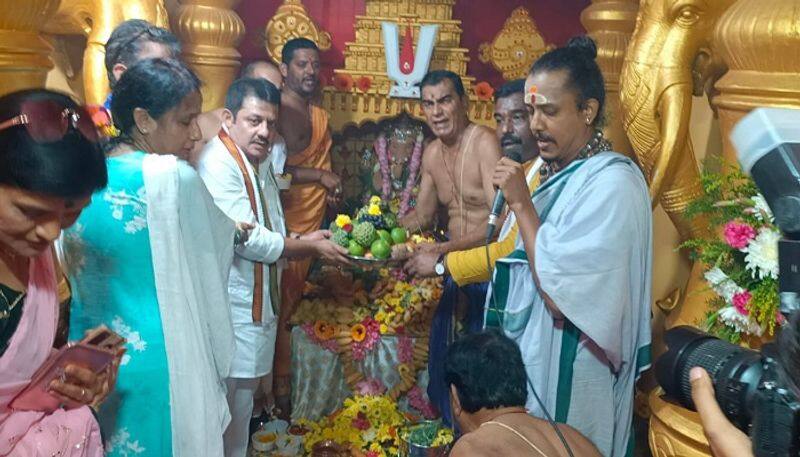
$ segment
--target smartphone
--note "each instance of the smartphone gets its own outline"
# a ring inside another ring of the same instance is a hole
[[[52,381],[64,375],[65,368],[71,364],[77,365],[88,369],[96,373],[100,373],[113,363],[119,349],[125,342],[124,338],[105,327],[101,326],[91,331],[84,339],[77,343],[71,343],[61,349],[49,358],[34,374],[31,381],[11,402],[9,406],[12,410],[31,411],[37,411],[51,413],[60,407],[70,409],[82,406],[82,403],[70,400],[63,400],[50,392],[49,387]]]

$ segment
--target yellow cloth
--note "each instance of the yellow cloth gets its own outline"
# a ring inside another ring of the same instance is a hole
[[[460,286],[487,281],[491,278],[486,259],[486,249],[483,245],[469,250],[451,252],[446,255],[445,262],[452,278]],[[508,235],[502,240],[489,244],[489,259],[492,269],[497,259],[504,257],[513,252],[518,232],[518,227],[515,223]],[[528,183],[531,194],[538,187],[540,174],[536,173]],[[526,176],[535,162],[535,159],[525,163],[524,168]]]
[[[318,183],[293,185],[281,196],[287,232],[292,233],[305,234],[320,229],[326,210],[326,190]],[[330,147],[332,143],[327,114],[321,107],[311,105],[309,109],[311,121],[312,135],[309,146],[302,152],[288,155],[285,165],[290,166],[320,169],[330,171],[331,167]],[[310,260],[289,261],[282,277],[282,305],[289,313],[281,313],[287,318],[292,314],[295,303],[301,298],[307,274],[310,264]]]

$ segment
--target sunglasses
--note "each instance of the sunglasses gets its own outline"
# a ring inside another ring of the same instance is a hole
[[[99,141],[98,133],[90,115],[82,108],[68,108],[51,100],[24,101],[21,106],[19,115],[0,123],[0,131],[16,126],[23,125],[33,140],[38,143],[56,142],[64,138],[68,131],[70,125],[89,141],[95,143]]]

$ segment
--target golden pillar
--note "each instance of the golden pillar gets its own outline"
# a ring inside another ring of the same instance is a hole
[[[241,56],[236,48],[244,35],[245,30],[244,23],[234,10],[240,0],[182,0],[173,21],[173,30],[182,42],[184,60],[197,74],[202,81],[203,109],[206,111],[222,107],[227,89],[238,74]]]
[[[720,94],[712,100],[718,111],[723,143],[723,155],[726,161],[737,164],[736,153],[730,142],[729,134],[735,123],[751,110],[760,106],[800,108],[800,36],[798,30],[800,15],[797,0],[739,0],[721,17],[714,33],[714,47],[728,67],[728,71],[715,85]]]
[[[604,129],[604,134],[612,143],[614,150],[636,158],[623,126],[620,99],[620,76],[625,56],[635,25],[639,7],[638,0],[592,0],[592,4],[581,13],[581,21],[587,31],[589,36],[595,40],[598,48],[598,54],[597,61],[603,73],[606,89],[606,125]]]
[[[53,48],[40,36],[41,27],[56,11],[59,5],[59,0],[28,0],[24,1],[8,1],[0,2],[0,95],[19,90],[29,88],[44,87],[47,73],[53,66],[49,56]]]
[[[110,0],[61,0],[61,5],[53,19],[46,26],[47,33],[58,35],[83,35],[88,39],[83,59],[83,77],[85,100],[86,104],[103,104],[109,92],[108,79],[104,61],[105,57],[105,44],[113,31],[121,22],[130,19],[142,19],[160,27],[169,28],[167,11],[162,0],[128,0],[123,2]]]

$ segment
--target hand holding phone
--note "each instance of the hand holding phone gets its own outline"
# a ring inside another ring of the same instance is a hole
[[[11,401],[11,409],[51,412],[60,407],[69,409],[85,405],[95,407],[103,401],[113,387],[119,362],[124,350],[124,339],[103,325],[87,333],[84,339],[77,343],[70,343],[48,359],[34,375],[29,385]]]

